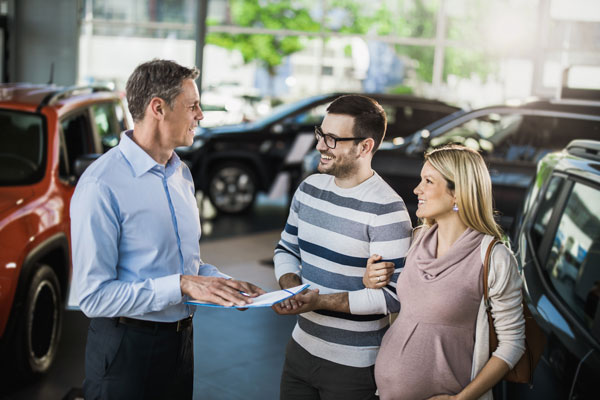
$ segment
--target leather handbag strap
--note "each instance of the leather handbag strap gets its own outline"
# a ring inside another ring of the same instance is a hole
[[[483,284],[484,300],[484,304],[488,313],[490,312],[489,298],[489,294],[488,277],[490,260],[492,251],[495,244],[500,242],[498,239],[494,238],[490,243],[486,251],[483,268]]]
[[[522,304],[525,322],[525,333],[526,337],[525,344],[525,353],[515,365],[513,369],[506,374],[503,379],[508,382],[525,383],[532,384],[533,378],[533,372],[543,352],[546,341],[545,334],[537,324],[531,314],[527,305],[523,302]],[[490,243],[486,252],[484,261],[483,276],[484,303],[486,308],[486,312],[489,325],[489,354],[491,356],[498,346],[498,341],[493,322],[488,294],[489,289],[488,284],[488,277],[491,255],[494,245],[500,241],[494,238]]]

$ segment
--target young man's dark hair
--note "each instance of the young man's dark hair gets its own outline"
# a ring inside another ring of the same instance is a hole
[[[360,95],[344,95],[334,100],[329,106],[326,111],[331,114],[337,114],[348,115],[354,117],[354,123],[353,134],[357,137],[370,137],[374,139],[375,144],[373,148],[373,154],[378,149],[385,136],[387,124],[387,120],[385,112],[381,105],[371,98]]]
[[[126,84],[126,95],[128,103],[128,107],[134,121],[140,121],[143,119],[145,110],[152,98],[157,97],[163,99],[172,110],[175,98],[181,93],[182,89],[181,83],[187,79],[191,79],[195,80],[199,75],[199,71],[196,67],[188,68],[169,60],[154,59],[139,65],[130,76]],[[180,83],[175,86],[174,83]]]

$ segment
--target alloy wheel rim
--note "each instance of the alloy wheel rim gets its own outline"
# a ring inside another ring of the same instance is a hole
[[[249,173],[239,168],[233,167],[228,167],[220,170],[213,178],[210,189],[212,198],[219,209],[230,212],[235,212],[240,211],[247,207],[253,201],[255,190],[255,186]]]

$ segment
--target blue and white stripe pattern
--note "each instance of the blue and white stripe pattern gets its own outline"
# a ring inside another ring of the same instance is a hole
[[[386,313],[399,311],[399,305],[395,291],[397,278],[404,265],[404,258],[410,244],[411,232],[411,223],[403,201],[377,174],[359,185],[350,189],[338,188],[332,175],[318,174],[309,177],[300,185],[294,196],[287,223],[275,252],[275,271],[277,279],[288,272],[300,275],[303,283],[309,283],[312,289],[318,288],[321,294],[348,292],[351,314],[322,310],[300,314],[292,337],[311,354],[341,364],[356,367],[366,367],[374,364],[378,348],[389,323]],[[366,289],[362,282],[368,258],[373,254],[382,255],[384,260],[395,262],[396,269],[390,284],[383,289]]]

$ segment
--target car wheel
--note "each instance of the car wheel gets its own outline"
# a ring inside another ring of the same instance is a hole
[[[255,173],[246,165],[241,163],[224,163],[217,166],[210,175],[208,190],[208,194],[212,203],[218,211],[227,214],[238,214],[246,211],[253,205],[257,190]]]
[[[46,372],[50,367],[56,356],[60,336],[62,320],[62,305],[59,281],[53,269],[46,265],[41,264],[35,270],[26,289],[25,306],[19,318],[16,338],[17,342],[15,358],[21,377],[28,377]]]

